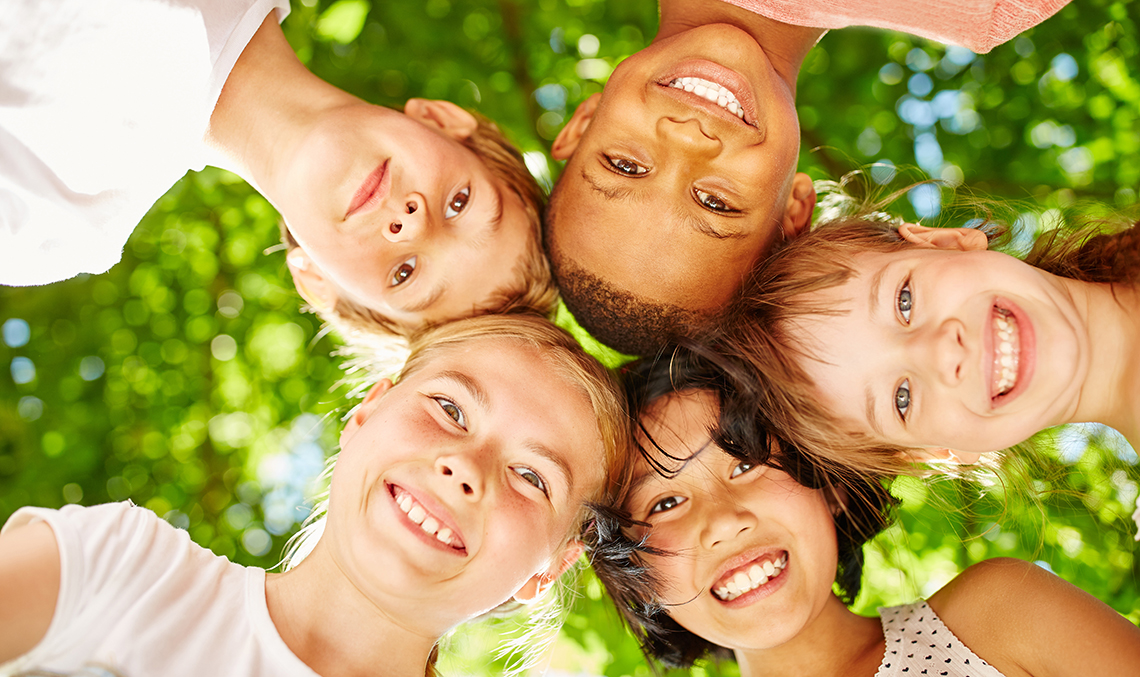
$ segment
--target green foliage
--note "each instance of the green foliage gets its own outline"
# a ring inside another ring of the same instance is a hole
[[[212,169],[188,175],[155,205],[127,245],[122,263],[108,273],[40,288],[0,288],[0,321],[14,340],[0,346],[0,361],[12,375],[0,377],[0,522],[22,505],[88,504],[129,498],[188,528],[195,541],[244,563],[271,567],[303,512],[295,509],[334,443],[344,392],[331,390],[339,376],[332,337],[320,335],[315,318],[301,313],[280,253],[264,253],[279,241],[277,215],[268,203],[233,175]],[[798,99],[803,134],[801,167],[815,178],[834,178],[874,161],[912,168],[1002,200],[1014,200],[1030,226],[1068,209],[1076,198],[1093,198],[1124,209],[1135,203],[1140,176],[1140,89],[1134,69],[1139,47],[1134,2],[1084,0],[990,54],[977,56],[903,35],[858,28],[832,32],[811,52],[799,80]],[[367,100],[398,108],[410,97],[446,98],[478,110],[500,123],[525,152],[540,180],[557,175],[548,145],[576,105],[598,91],[617,62],[646,45],[656,31],[656,6],[649,0],[432,0],[405,2],[297,0],[284,30],[300,56],[319,76]],[[1136,457],[1094,429],[1090,439],[1047,433],[1057,450],[981,482],[900,480],[895,490],[904,500],[898,524],[869,547],[866,584],[856,608],[862,613],[927,594],[972,562],[999,555],[1040,561],[1138,622],[1137,566],[1129,516],[1137,494]],[[616,676],[651,674],[588,573],[551,657],[553,668]],[[444,662],[445,674],[501,669],[485,659],[499,624],[460,633]],[[735,665],[701,666],[694,674],[735,675]],[[605,352],[606,363],[617,366],[625,358]]]

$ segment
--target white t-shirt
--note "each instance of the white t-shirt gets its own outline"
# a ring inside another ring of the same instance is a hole
[[[5,530],[40,521],[49,523],[60,547],[61,585],[54,615],[45,637],[27,654],[0,667],[0,676],[5,677],[27,670],[76,671],[84,667],[104,667],[123,677],[318,677],[284,644],[269,615],[265,597],[265,570],[239,566],[193,543],[187,533],[128,501],[90,507],[68,506],[60,510],[22,508],[4,525]]]
[[[0,284],[35,285],[66,279],[83,272],[102,273],[119,261],[124,243],[149,207],[189,169],[202,169],[208,154],[202,139],[223,86],[238,57],[270,11],[276,9],[278,21],[289,13],[288,0],[1,0],[0,5]]]

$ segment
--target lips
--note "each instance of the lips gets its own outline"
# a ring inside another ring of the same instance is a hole
[[[420,534],[426,537],[433,545],[437,545],[459,554],[465,554],[466,550],[464,542],[457,529],[448,526],[446,518],[428,508],[421,501],[416,499],[410,492],[395,484],[389,484],[388,489],[397,507],[406,517],[411,524],[411,528],[416,528]]]
[[[760,118],[756,98],[751,84],[737,72],[706,60],[694,60],[679,64],[671,68],[654,81],[669,95],[688,104],[707,110],[718,116],[756,130],[761,130]]]
[[[1011,401],[1026,390],[1034,369],[1035,346],[1033,329],[1028,317],[1017,305],[1006,299],[996,298],[991,308],[989,320],[989,348],[991,352],[989,367],[989,386],[992,407],[997,408]]]
[[[386,198],[390,190],[391,182],[391,177],[388,171],[390,161],[386,158],[364,181],[354,195],[345,215],[345,220],[357,213],[368,211],[379,204]]]
[[[778,578],[788,564],[788,551],[779,551],[767,553],[730,570],[724,573],[712,587],[712,593],[721,601],[730,602],[768,584],[772,580]]]

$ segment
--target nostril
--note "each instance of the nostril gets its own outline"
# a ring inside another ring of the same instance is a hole
[[[417,204],[413,201],[408,201],[406,204],[406,213],[410,214],[414,214],[418,208]]]
[[[442,473],[446,476],[450,476],[454,473],[453,472],[450,468],[445,466],[444,468],[443,466]]]
[[[473,494],[473,490],[471,486],[467,483],[463,483],[462,486],[465,495],[469,495]]]
[[[394,222],[390,224],[389,229],[391,233],[396,234],[400,233],[402,229],[402,224],[398,222]]]

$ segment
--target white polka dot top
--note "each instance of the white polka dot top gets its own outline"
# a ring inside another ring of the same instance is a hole
[[[875,677],[1004,677],[1000,672],[975,654],[952,633],[923,600],[912,604],[878,609],[886,640],[886,652]]]

